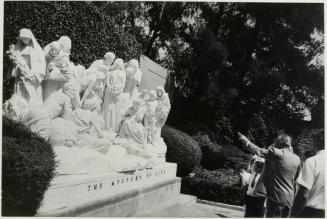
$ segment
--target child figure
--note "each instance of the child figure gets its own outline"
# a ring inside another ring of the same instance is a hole
[[[248,188],[245,199],[245,204],[246,208],[244,217],[262,217],[264,216],[264,212],[265,192],[263,187],[261,190],[257,187],[263,186],[262,183],[257,184],[263,167],[264,161],[262,158],[255,158],[252,162],[250,167],[251,169],[251,174],[250,174],[243,170],[241,173],[242,181],[243,186],[248,185]]]
[[[156,109],[158,105],[158,101],[156,99],[156,95],[157,97],[156,91],[152,90],[150,91],[149,92],[149,97],[147,101],[146,102],[146,110],[144,120],[144,124],[145,126],[147,143],[153,144],[153,142],[155,134],[155,127]]]

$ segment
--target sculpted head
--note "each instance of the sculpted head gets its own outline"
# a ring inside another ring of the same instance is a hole
[[[115,58],[116,58],[114,53],[110,52],[107,52],[104,56],[104,62],[106,66],[108,66],[112,65],[113,61],[114,63]]]
[[[51,43],[49,47],[49,52],[51,56],[57,56],[59,52],[61,47],[59,42],[55,41]]]
[[[163,87],[159,86],[156,88],[157,97],[161,98],[161,96],[162,98],[165,93],[165,91]]]
[[[70,55],[72,44],[71,39],[67,36],[64,36],[60,37],[58,41],[61,47],[61,50],[69,55]]]
[[[138,69],[139,67],[139,62],[135,59],[133,59],[129,61],[129,65],[134,69]]]
[[[123,70],[124,70],[124,63],[123,59],[117,58],[114,62],[114,64],[116,68],[116,69]]]
[[[27,101],[23,98],[22,97],[17,95],[13,95],[12,97],[3,104],[3,114],[10,119],[14,120],[15,121],[20,121],[29,111],[29,105]]]
[[[138,99],[134,99],[136,100],[133,100],[132,105],[134,109],[138,109],[140,107],[141,103],[142,102]]]
[[[18,35],[17,39],[20,40],[23,44],[28,45],[31,43],[33,37],[31,31],[31,30],[24,28],[19,31],[19,37]]]
[[[127,76],[130,77],[134,74],[134,69],[133,68],[129,66],[130,67],[128,67],[125,69],[126,73]]]
[[[64,84],[62,89],[65,94],[72,98],[73,97],[78,93],[79,93],[80,89],[80,86],[76,83],[70,81]]]

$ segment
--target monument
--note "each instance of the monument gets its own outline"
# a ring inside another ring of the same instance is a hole
[[[163,68],[145,56],[141,56],[140,61],[133,59],[125,63],[122,59],[118,58],[111,52],[107,52],[102,59],[94,61],[89,68],[79,65],[75,65],[70,60],[71,41],[66,35],[58,40],[50,43],[42,51],[31,30],[21,29],[16,46],[11,46],[8,52],[14,65],[13,74],[17,80],[15,92],[12,97],[3,105],[4,113],[7,117],[21,122],[44,139],[49,140],[55,152],[58,165],[56,169],[57,173],[44,197],[42,204],[38,212],[38,216],[133,216],[143,211],[179,196],[180,184],[180,179],[176,177],[176,164],[165,162],[166,145],[161,136],[161,130],[164,125],[170,110],[170,103],[168,95],[163,87],[167,76],[167,70]]]

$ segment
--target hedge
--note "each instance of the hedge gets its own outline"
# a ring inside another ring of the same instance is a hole
[[[233,170],[229,169],[219,169],[214,171],[210,171],[203,169],[198,168],[194,171],[195,175],[193,176],[187,176],[182,179],[181,192],[185,194],[193,195],[200,199],[201,199],[235,205],[243,205],[246,188],[240,186],[241,180],[239,174]]]
[[[48,188],[55,173],[55,154],[50,144],[37,135],[29,131],[23,124],[15,122],[4,117],[3,118],[2,165],[2,215],[7,216],[33,216],[39,207],[45,192]]]
[[[165,125],[162,130],[162,136],[167,146],[166,161],[177,163],[177,176],[185,176],[192,172],[196,167],[200,166],[202,154],[198,142],[188,135],[186,133]]]
[[[108,51],[113,51],[117,57],[123,58],[126,61],[132,58],[138,58],[141,54],[141,44],[138,43],[130,27],[125,27],[116,23],[115,18],[106,14],[97,6],[96,2],[78,2],[74,1],[60,2],[55,1],[39,2],[32,2],[8,1],[4,3],[4,41],[3,52],[7,51],[10,44],[15,44],[18,31],[22,28],[27,28],[31,29],[39,43],[42,47],[64,35],[69,36],[72,41],[71,60],[76,64],[81,64],[87,67],[95,60],[101,58]],[[7,56],[4,56],[4,79],[8,78],[12,67]],[[12,84],[5,81],[4,100],[10,98]],[[112,3],[108,3],[105,10],[116,10],[119,14],[119,8],[110,7]]]

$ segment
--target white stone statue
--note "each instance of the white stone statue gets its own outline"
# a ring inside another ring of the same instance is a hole
[[[79,88],[76,83],[71,83],[69,82],[64,85],[62,89],[51,94],[47,100],[40,106],[29,111],[29,113],[21,120],[31,131],[39,134],[42,138],[48,139],[50,135],[50,122],[56,118],[60,117],[64,118],[69,116],[73,109],[76,109],[80,107]]]
[[[156,122],[155,123],[155,136],[153,140],[155,142],[160,140],[161,138],[161,130],[164,125],[166,121],[171,108],[171,106],[168,94],[165,91],[163,87],[157,87],[156,91],[157,95],[158,106],[157,107],[155,111],[155,118]]]
[[[129,93],[130,97],[130,99],[135,99],[138,95],[139,94],[137,89],[141,81],[142,75],[142,73],[140,69],[139,68],[139,64],[137,60],[136,59],[132,59],[127,63],[126,74],[126,83],[124,89],[124,91],[125,93]]]
[[[116,59],[114,65],[118,67],[114,71],[110,71],[106,80],[106,87],[103,106],[103,109],[102,109],[105,122],[105,129],[118,133],[119,129],[119,125],[125,112],[128,108],[129,100],[123,92],[123,89],[125,85],[126,79],[126,73],[124,69],[124,64],[122,59]]]
[[[113,61],[114,63],[115,58],[115,54],[111,52],[107,52],[104,56],[103,59],[100,59],[93,62],[88,69],[88,71],[93,72],[94,70],[103,72],[107,77],[108,72],[114,70]]]
[[[71,54],[71,50],[72,46],[71,39],[67,36],[61,36],[58,41],[60,45],[62,51],[68,54],[69,55]]]
[[[29,110],[29,105],[27,101],[22,97],[16,94],[15,93],[12,97],[3,104],[3,115],[4,115],[10,119],[14,120],[15,121],[21,121],[28,113],[30,109]]]
[[[144,118],[144,123],[146,131],[146,138],[148,143],[152,144],[154,143],[153,141],[155,137],[156,129],[155,131],[156,114],[156,110],[158,105],[158,101],[156,100],[157,96],[157,95],[156,91],[152,90],[150,90],[149,93],[149,97],[147,101],[146,102],[146,110]]]
[[[8,52],[10,59],[14,62],[14,67],[12,71],[12,75],[17,79],[15,85],[15,91],[14,93],[24,98],[29,104],[31,108],[42,104],[43,100],[42,95],[42,90],[41,83],[45,75],[45,70],[46,66],[45,61],[45,57],[42,49],[35,38],[31,30],[24,28],[19,31],[19,35],[17,38],[17,42],[15,46],[11,45]]]
[[[63,52],[60,48],[60,45],[57,41],[50,43],[48,52],[46,55],[46,59],[48,63],[47,66],[46,72],[46,76],[43,83],[43,100],[45,101],[53,92],[57,91],[62,88],[63,84],[64,84],[68,81],[74,78],[73,71],[73,66],[69,59],[69,55],[68,54]]]
[[[146,142],[146,132],[145,128],[142,123],[144,116],[145,112],[145,108],[141,106],[141,102],[138,98],[132,101],[132,106],[128,109],[124,115],[119,132],[119,137],[121,138],[130,139],[137,143],[141,144],[145,144]]]

